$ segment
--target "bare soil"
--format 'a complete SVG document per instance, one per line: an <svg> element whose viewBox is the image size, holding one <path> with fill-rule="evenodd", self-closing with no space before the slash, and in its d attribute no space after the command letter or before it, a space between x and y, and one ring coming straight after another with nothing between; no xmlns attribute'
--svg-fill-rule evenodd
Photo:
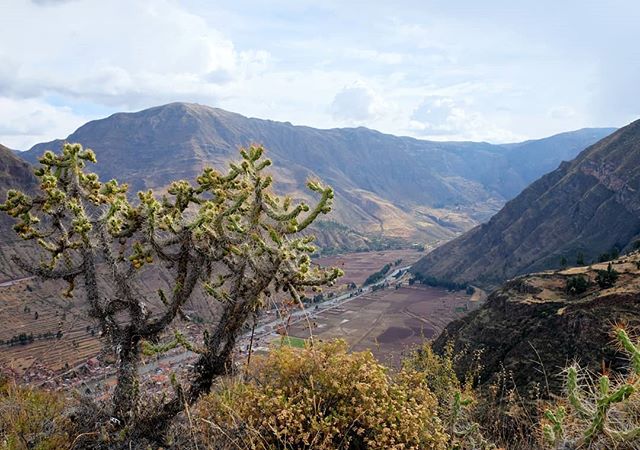
<svg viewBox="0 0 640 450"><path fill-rule="evenodd" d="M464 315L468 310L476 307L479 303L470 301L470 297L463 292L450 292L443 289L418 285L398 288L393 287L370 293L319 314L312 319L312 329L303 321L291 326L288 335L307 339L311 333L318 340L341 338L346 340L352 351L371 350L376 357L387 365L398 367L403 354L439 334L449 322Z"/></svg>

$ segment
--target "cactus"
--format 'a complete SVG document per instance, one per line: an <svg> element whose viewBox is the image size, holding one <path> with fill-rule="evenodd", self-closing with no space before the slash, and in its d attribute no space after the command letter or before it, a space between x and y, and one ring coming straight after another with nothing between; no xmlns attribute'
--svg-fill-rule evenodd
<svg viewBox="0 0 640 450"><path fill-rule="evenodd" d="M546 410L544 416L550 424L544 424L543 431L545 439L550 443L555 446L560 442L564 435L564 420L566 416L566 409L562 406L558 406L554 411Z"/></svg>
<svg viewBox="0 0 640 450"><path fill-rule="evenodd" d="M611 392L609 376L604 375L599 378L599 396L596 401L596 407L595 411L590 418L591 423L584 434L585 443L590 444L599 433L603 432L607 419L607 415L612 406L617 403L622 402L628 398L635 390L633 386L626 384Z"/></svg>
<svg viewBox="0 0 640 450"><path fill-rule="evenodd" d="M618 326L614 329L614 333L616 338L624 350L629 354L631 358L632 368L636 375L640 375L640 347L632 342L629 336L623 326Z"/></svg>
<svg viewBox="0 0 640 450"><path fill-rule="evenodd" d="M480 431L479 424L469 419L467 408L473 403L473 399L469 397L463 397L462 392L456 391L453 396L452 404L450 433L452 438L451 445L453 450L465 448L470 448L488 450L494 449L497 447L485 439Z"/></svg>
<svg viewBox="0 0 640 450"><path fill-rule="evenodd" d="M640 427L635 427L625 430L620 430L610 424L609 414L613 408L624 406L631 396L637 393L640 373L640 346L634 344L623 326L617 326L614 330L614 336L623 350L629 354L631 364L629 377L613 386L609 377L605 373L598 378L597 385L592 389L581 389L579 377L580 369L575 363L567 369L566 389L568 403L579 418L586 421L587 425L580 438L582 444L588 446L603 435L619 443L628 443L640 437ZM544 415L548 422L543 428L544 437L553 445L558 445L565 432L563 424L567 412L560 405L555 411L546 410Z"/></svg>
<svg viewBox="0 0 640 450"><path fill-rule="evenodd" d="M16 263L29 273L47 279L59 279L69 283L65 296L71 296L78 285L84 289L91 319L98 323L107 344L118 350L118 379L113 398L113 414L127 430L144 429L151 433L164 431L170 420L208 391L214 380L229 370L234 347L245 323L264 303L264 297L283 289L295 299L300 291L332 284L343 273L337 268L326 269L310 264L309 254L314 252L313 237L299 234L320 216L331 211L334 191L314 180L308 184L311 193L319 198L315 205L293 204L291 199L282 199L269 189L274 179L262 171L272 164L264 155L264 148L253 145L240 151L241 159L223 173L207 167L193 183L183 180L174 181L160 198L150 191L138 193L138 201L133 202L127 194L128 186L115 181L101 182L97 175L86 170L87 164L96 163L96 154L78 144L65 144L59 154L48 151L40 159L41 165L35 173L40 182L40 191L34 197L11 189L0 210L19 221L14 228L21 238L36 242L40 250L40 265L17 259ZM138 367L143 353L155 354L178 346L200 353L200 357L192 372L190 385L151 414L139 414ZM178 317L188 320L182 309L198 286L221 303L222 311L219 322L212 324L204 334L202 345L196 346L177 333L168 344L154 345ZM161 288L157 293L163 306L153 314L145 306L156 303L146 296L140 286L146 267L155 265L169 273L167 294ZM100 292L98 280L102 278L115 289L113 293ZM74 283L79 276L83 283Z"/></svg>

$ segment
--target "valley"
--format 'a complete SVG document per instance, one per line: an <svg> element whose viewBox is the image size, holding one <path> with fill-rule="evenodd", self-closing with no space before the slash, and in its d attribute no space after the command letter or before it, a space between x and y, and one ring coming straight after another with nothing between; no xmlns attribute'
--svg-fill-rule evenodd
<svg viewBox="0 0 640 450"><path fill-rule="evenodd" d="M640 2L506 2L502 1L316 2L3 0L0 39L0 450L640 450L640 51Z"/></svg>
<svg viewBox="0 0 640 450"><path fill-rule="evenodd" d="M325 324L313 332L320 338L341 337L352 343L355 349L369 348L387 354L389 364L395 364L402 352L402 345L418 343L422 336L429 338L439 331L451 320L467 310L469 297L463 293L450 293L441 289L413 286L395 290L395 283L407 284L407 276L397 279L390 275L381 282L391 284L385 289L371 292L371 286L361 287L367 277L387 264L406 269L425 254L421 251L407 249L344 254L315 259L314 264L338 266L346 273L336 286L325 290L326 300L322 303L308 305L306 313L294 307L281 320L280 311L273 309L264 312L256 329L255 350L266 349L279 339L277 332L303 337L307 314L320 324L335 322L337 317L352 318L353 314L359 317L349 325L349 331ZM12 325L0 329L1 352L0 366L28 382L40 383L46 380L54 380L54 385L80 386L88 378L105 378L114 356L104 352L97 326L87 319L82 298L63 299L64 283L45 282L29 277L3 281L0 285L0 322ZM195 343L201 339L202 333L210 319L199 323L181 322L177 327ZM370 324L378 320L381 326L389 329L390 342L377 344ZM163 366L167 369L191 357L187 354L180 358L173 352L152 366ZM239 355L246 354L250 334L245 334ZM411 335L398 340L392 335L397 328L403 336L408 330ZM149 291L160 284L160 280L149 279ZM192 316L199 310L192 307L185 311ZM384 320L380 321L378 316L388 310L394 310L393 314L384 313ZM372 339L366 339L363 334L370 334Z"/></svg>

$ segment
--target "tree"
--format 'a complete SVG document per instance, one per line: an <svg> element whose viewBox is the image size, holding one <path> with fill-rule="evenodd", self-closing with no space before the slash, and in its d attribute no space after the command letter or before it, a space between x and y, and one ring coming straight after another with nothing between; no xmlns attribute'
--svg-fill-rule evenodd
<svg viewBox="0 0 640 450"><path fill-rule="evenodd" d="M567 279L565 289L566 292L571 295L578 295L584 293L588 289L589 285L589 281L582 275L577 275L571 277Z"/></svg>
<svg viewBox="0 0 640 450"><path fill-rule="evenodd" d="M182 180L172 182L166 195L159 198L152 192L139 192L137 202L132 202L127 196L127 185L113 180L104 183L85 169L86 163L97 163L94 153L78 144L64 144L60 155L47 151L40 159L41 167L36 170L41 190L35 198L11 189L1 209L19 221L14 228L23 239L35 241L43 252L40 265L18 259L16 264L30 273L46 279L60 279L69 282L65 296L73 296L76 279L81 278L89 307L89 316L98 323L108 344L118 355L117 382L112 400L112 414L132 436L162 432L170 420L208 391L216 378L228 373L232 364L232 352L247 320L263 306L266 297L281 289L300 304L300 290L332 284L342 273L338 268L324 269L311 265L310 254L315 251L313 236L299 236L318 216L331 210L333 190L313 180L308 183L309 189L321 198L314 207L274 195L269 189L273 179L263 171L272 163L263 157L264 148L257 146L241 149L241 161L231 164L226 174L207 167L194 183ZM201 346L188 343L179 333L164 349L181 345L200 354L199 359L189 374L189 386L174 385L175 395L152 411L143 411L138 376L143 342L151 349L175 319L183 314L181 309L199 285L222 306L219 322L205 333ZM139 284L143 266L156 264L171 274L170 291L158 290L157 295L164 307L162 311L149 311L150 298L143 294ZM103 278L115 288L112 296L100 291L98 281Z"/></svg>
<svg viewBox="0 0 640 450"><path fill-rule="evenodd" d="M596 281L601 289L609 288L613 286L619 277L619 273L613 268L611 263L609 263L606 270L597 270Z"/></svg>
<svg viewBox="0 0 640 450"><path fill-rule="evenodd" d="M620 248L619 250L618 246L614 246L610 251L611 259L618 259L620 255Z"/></svg>
<svg viewBox="0 0 640 450"><path fill-rule="evenodd" d="M612 259L610 254L608 253L601 253L598 258L598 262L606 262Z"/></svg>

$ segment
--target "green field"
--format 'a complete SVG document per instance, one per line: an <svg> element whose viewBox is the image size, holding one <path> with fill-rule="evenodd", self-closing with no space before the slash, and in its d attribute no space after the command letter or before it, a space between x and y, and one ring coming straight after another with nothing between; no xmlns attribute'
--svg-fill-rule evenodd
<svg viewBox="0 0 640 450"><path fill-rule="evenodd" d="M283 336L281 339L281 345L285 345L296 348L304 348L306 340L304 339L292 336Z"/></svg>

